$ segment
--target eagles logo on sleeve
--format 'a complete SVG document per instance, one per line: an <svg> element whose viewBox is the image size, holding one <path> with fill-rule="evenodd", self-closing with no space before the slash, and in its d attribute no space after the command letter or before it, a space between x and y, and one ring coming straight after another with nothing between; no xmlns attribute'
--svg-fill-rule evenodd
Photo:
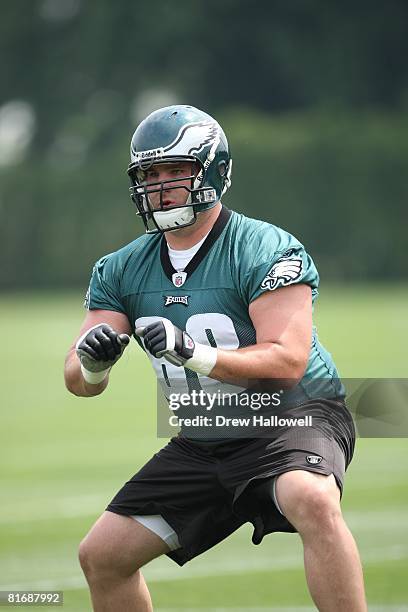
<svg viewBox="0 0 408 612"><path fill-rule="evenodd" d="M284 254L272 267L261 283L261 289L273 290L279 287L285 286L293 283L300 278L302 272L303 264L301 257L294 256L294 250L292 249Z"/></svg>

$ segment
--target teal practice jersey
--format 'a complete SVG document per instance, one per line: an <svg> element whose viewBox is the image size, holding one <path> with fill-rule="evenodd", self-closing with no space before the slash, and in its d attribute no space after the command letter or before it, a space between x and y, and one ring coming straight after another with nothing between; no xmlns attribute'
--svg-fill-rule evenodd
<svg viewBox="0 0 408 612"><path fill-rule="evenodd" d="M180 328L187 331L196 342L228 350L239 349L256 343L256 334L248 312L249 304L263 293L296 283L308 284L311 288L313 303L318 295L319 277L315 265L301 243L289 233L271 224L246 217L223 207L221 213L209 235L183 272L176 272L171 264L165 239L161 234L144 235L117 251L101 258L95 265L86 299L87 309L103 309L121 312L127 316L133 329L166 318ZM307 369L293 396L300 403L317 396L338 397L343 394L336 368L330 355L320 343L314 328ZM164 359L157 359L147 352L166 397L173 393L186 393L193 389L201 389L208 393L220 388L219 382L181 367L174 366ZM222 384L222 392L238 392L235 385ZM135 336L138 343L144 348L141 339Z"/></svg>

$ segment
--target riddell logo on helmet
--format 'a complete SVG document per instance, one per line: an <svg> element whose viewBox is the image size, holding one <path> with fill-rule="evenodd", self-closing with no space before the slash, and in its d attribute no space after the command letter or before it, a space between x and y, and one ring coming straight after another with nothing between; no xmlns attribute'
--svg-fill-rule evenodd
<svg viewBox="0 0 408 612"><path fill-rule="evenodd" d="M135 161L139 161L148 159L161 157L163 154L163 148L158 148L158 149L143 151L136 153L135 154Z"/></svg>

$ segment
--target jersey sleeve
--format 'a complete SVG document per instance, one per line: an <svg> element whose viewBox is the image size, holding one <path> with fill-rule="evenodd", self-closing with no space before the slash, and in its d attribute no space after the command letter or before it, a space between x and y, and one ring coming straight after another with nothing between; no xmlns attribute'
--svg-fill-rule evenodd
<svg viewBox="0 0 408 612"><path fill-rule="evenodd" d="M273 291L279 288L294 284L306 284L311 286L313 301L318 294L319 275L312 259L303 246L294 236L274 226L269 226L252 244L247 256L245 264L241 271L242 287L245 298L248 304L267 291Z"/></svg>
<svg viewBox="0 0 408 612"><path fill-rule="evenodd" d="M121 274L117 264L111 255L106 255L99 260L94 266L84 304L85 308L89 310L99 309L110 310L126 314L121 298L120 287L120 282Z"/></svg>

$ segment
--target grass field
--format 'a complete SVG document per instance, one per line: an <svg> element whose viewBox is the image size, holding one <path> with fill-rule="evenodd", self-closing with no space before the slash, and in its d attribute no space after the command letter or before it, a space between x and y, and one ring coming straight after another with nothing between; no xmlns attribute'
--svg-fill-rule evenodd
<svg viewBox="0 0 408 612"><path fill-rule="evenodd" d="M77 560L77 544L120 486L165 442L156 438L155 385L148 361L133 345L112 373L110 386L102 397L82 400L69 395L63 387L62 368L64 355L82 320L81 295L27 295L3 296L0 301L2 399L0 542L0 589L31 589L64 590L64 612L90 611L89 597ZM145 569L156 610L162 611L299 611L314 610L304 580L300 541L295 534L275 534L266 538L260 547L250 544L251 529L245 526L221 545L180 569L166 557L154 561ZM347 477L343 503L344 513L360 547L371 611L408 611L408 441L404 439L360 439ZM344 377L407 377L408 291L402 287L328 288L319 300L316 315L320 337L334 355Z"/></svg>

